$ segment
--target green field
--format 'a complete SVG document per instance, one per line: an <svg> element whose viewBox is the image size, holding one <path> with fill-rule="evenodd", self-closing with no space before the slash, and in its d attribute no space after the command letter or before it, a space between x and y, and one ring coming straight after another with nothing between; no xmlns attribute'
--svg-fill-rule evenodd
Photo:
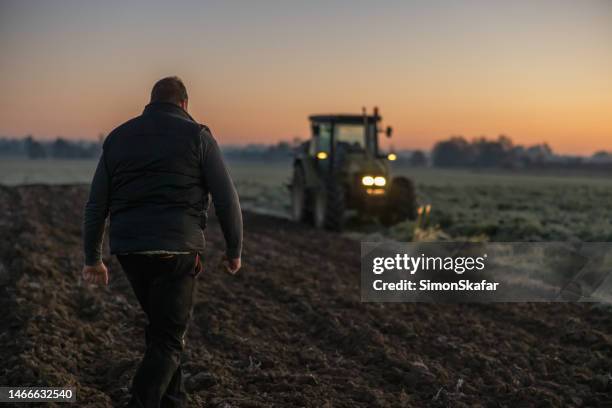
<svg viewBox="0 0 612 408"><path fill-rule="evenodd" d="M502 241L564 241L571 240L594 241L612 241L612 178L513 174L505 172L489 173L464 170L446 170L426 168L397 168L395 172L415 179L420 203L433 206L429 226L444 233L433 235ZM232 170L242 198L249 204L276 212L289 211L289 197L285 186L290 176L290 165L274 163L265 165L245 163L232 163ZM412 239L413 223L406 223L386 231L395 238L406 240Z"/></svg>
<svg viewBox="0 0 612 408"><path fill-rule="evenodd" d="M420 204L431 204L432 211L429 223L434 237L453 238L486 239L496 241L562 241L571 240L594 241L612 241L612 178L576 176L527 175L504 172L477 172L465 170L454 170L398 168L395 173L406 175L416 180ZM266 163L231 161L230 168L245 208L281 215L289 212L289 195L286 186L290 177L290 162L270 162ZM88 160L36 160L0 159L0 183L9 185L39 183L89 183L96 162ZM409 222L386 230L377 224L361 225L352 228L367 232L377 231L404 240L412 239L414 224Z"/></svg>
<svg viewBox="0 0 612 408"><path fill-rule="evenodd" d="M472 237L481 235L496 241L565 241L570 240L593 241L612 241L612 178L592 177L561 177L497 173L478 173L466 171L437 170L431 169L407 170L400 171L416 179L421 202L432 204L432 223L439 225L442 230L454 237L461 236Z"/></svg>

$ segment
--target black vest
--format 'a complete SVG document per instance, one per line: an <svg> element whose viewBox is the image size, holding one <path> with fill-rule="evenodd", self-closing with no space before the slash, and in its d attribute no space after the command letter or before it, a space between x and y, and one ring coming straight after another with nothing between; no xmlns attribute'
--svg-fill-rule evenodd
<svg viewBox="0 0 612 408"><path fill-rule="evenodd" d="M177 251L202 251L204 247L203 231L205 227L209 198L202 185L202 140L200 134L206 127L197 123L180 107L169 103L152 103L146 107L142 115L127 122L111 132L104 143L104 160L110 180L110 239L111 253L125 253L156 250Z"/></svg>

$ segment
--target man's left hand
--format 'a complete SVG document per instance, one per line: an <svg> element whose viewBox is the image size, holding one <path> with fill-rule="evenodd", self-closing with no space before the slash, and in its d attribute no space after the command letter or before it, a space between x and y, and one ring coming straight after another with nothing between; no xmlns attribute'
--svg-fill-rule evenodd
<svg viewBox="0 0 612 408"><path fill-rule="evenodd" d="M108 271L106 267L103 262L99 262L98 264L94 265L84 265L82 272L82 276L85 281L86 282L94 284L101 284L108 285Z"/></svg>

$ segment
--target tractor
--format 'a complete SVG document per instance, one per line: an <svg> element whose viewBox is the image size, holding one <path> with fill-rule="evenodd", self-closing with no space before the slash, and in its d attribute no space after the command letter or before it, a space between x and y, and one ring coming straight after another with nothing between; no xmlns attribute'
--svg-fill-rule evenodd
<svg viewBox="0 0 612 408"><path fill-rule="evenodd" d="M413 182L405 177L392 177L389 162L397 158L395 154L384 155L379 151L378 134L385 133L387 137L392 137L392 128L388 127L383 131L380 125L382 119L376 107L370 116L364 108L362 114L311 115L309 119L312 134L310 139L299 146L296 150L293 162L293 174L290 186L292 206L292 216L295 221L310 223L318 228L336 231L342 231L344 225L347 211L356 210L359 216L366 215L377 217L383 225L392 225L398 222L416 217L416 196Z"/></svg>

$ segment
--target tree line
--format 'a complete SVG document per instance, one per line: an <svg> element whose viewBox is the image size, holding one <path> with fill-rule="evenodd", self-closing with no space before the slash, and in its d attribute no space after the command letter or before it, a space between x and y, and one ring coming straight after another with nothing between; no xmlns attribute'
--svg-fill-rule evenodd
<svg viewBox="0 0 612 408"><path fill-rule="evenodd" d="M31 159L55 158L60 159L79 159L96 158L100 155L102 148L103 135L100 135L97 141L71 140L59 137L51 141L36 140L33 136L29 135L21 139L0 138L0 155L5 156L24 156Z"/></svg>
<svg viewBox="0 0 612 408"><path fill-rule="evenodd" d="M517 168L540 167L576 167L598 165L612 165L612 154L604 151L597 152L590 157L566 156L555 154L551 147L545 143L529 146L515 145L511 139L503 134L496 139L488 139L484 137L476 138L470 141L461 136L453 136L448 139L437 142L434 146L431 153L431 164L436 167L478 167L483 168L494 167Z"/></svg>

